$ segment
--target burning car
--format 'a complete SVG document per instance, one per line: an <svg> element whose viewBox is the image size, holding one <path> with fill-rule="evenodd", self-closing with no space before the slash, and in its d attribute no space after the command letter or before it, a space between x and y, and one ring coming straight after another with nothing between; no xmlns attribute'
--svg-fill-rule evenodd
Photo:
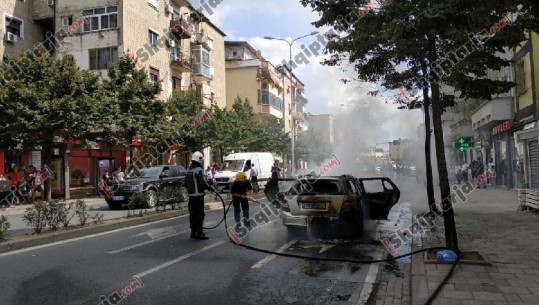
<svg viewBox="0 0 539 305"><path fill-rule="evenodd" d="M396 185L387 177L358 178L348 175L336 176L308 177L294 180L288 179L271 179L266 186L265 194L269 200L281 208L283 224L291 231L300 227L307 227L315 238L326 239L355 239L361 237L363 232L363 223L365 219L386 219L392 207L397 203L400 196L400 192Z"/></svg>

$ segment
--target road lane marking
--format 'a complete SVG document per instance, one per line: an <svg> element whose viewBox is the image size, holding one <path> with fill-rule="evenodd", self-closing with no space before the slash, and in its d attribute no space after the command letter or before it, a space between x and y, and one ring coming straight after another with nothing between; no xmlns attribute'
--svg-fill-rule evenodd
<svg viewBox="0 0 539 305"><path fill-rule="evenodd" d="M268 256L267 256L251 267L251 269L258 269L262 267L266 264L268 263L276 257L278 255L273 254ZM288 243L284 245L275 251L277 253L282 253L287 249L293 245L299 240L297 239L293 239Z"/></svg>
<svg viewBox="0 0 539 305"><path fill-rule="evenodd" d="M134 226L127 227L95 234L71 239L69 239L52 243L36 246L23 249L15 250L3 253L0 253L0 257L8 256L26 252L48 247L55 246L77 241L93 238L127 230L134 229L145 226L149 226L157 224L163 222L174 220L180 218L189 217L188 213L187 215L183 215L166 219L155 221Z"/></svg>
<svg viewBox="0 0 539 305"><path fill-rule="evenodd" d="M362 288L359 299L357 304L362 305L366 304L373 290L375 284L379 269L381 263L373 263L369 265L369 269ZM375 255L373 256L373 260L378 260L382 258L382 251L377 251Z"/></svg>
<svg viewBox="0 0 539 305"><path fill-rule="evenodd" d="M145 276L177 263L187 259L191 257L221 245L225 243L225 242L226 241L222 240L210 245L209 245L205 247L177 258L152 268L133 276L133 277L137 278L141 278Z"/></svg>
<svg viewBox="0 0 539 305"><path fill-rule="evenodd" d="M109 254L115 254L119 253L136 248L153 243L154 242L162 240L168 238L180 235L191 231L188 229L173 234L154 239L146 241L129 246L117 250L106 252Z"/></svg>

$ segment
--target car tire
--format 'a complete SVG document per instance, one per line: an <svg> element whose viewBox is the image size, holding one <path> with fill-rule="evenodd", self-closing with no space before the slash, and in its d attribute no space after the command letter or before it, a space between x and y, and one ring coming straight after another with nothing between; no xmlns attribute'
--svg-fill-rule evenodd
<svg viewBox="0 0 539 305"><path fill-rule="evenodd" d="M117 201L114 201L110 199L106 199L106 201L108 205L111 210L117 210L121 209L122 205L122 203Z"/></svg>
<svg viewBox="0 0 539 305"><path fill-rule="evenodd" d="M152 190L147 190L149 191L146 191L147 196L147 200L145 204L145 208L154 208L157 204L158 200L156 191Z"/></svg>

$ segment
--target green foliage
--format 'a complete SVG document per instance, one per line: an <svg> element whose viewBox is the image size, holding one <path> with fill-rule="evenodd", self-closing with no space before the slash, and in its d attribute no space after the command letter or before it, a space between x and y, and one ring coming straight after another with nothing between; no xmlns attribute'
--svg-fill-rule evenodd
<svg viewBox="0 0 539 305"><path fill-rule="evenodd" d="M35 234L40 234L47 224L47 220L48 204L43 201L37 201L34 205L26 209L23 215L23 220L27 226L33 227Z"/></svg>
<svg viewBox="0 0 539 305"><path fill-rule="evenodd" d="M80 226L82 227L86 225L88 220L91 216L89 212L88 211L88 207L84 200L77 200L75 203L75 213L77 216L79 220Z"/></svg>
<svg viewBox="0 0 539 305"><path fill-rule="evenodd" d="M103 81L108 100L110 100L109 109L114 119L108 122L113 122L115 126L120 128L122 132L118 133L111 130L110 124L106 126L106 130L105 134L109 135L108 141L116 140L121 143L131 143L132 138L136 136L150 142L161 138L165 135L164 124L166 124L166 111L165 104L156 97L161 91L161 82L153 83L148 80L147 70L138 70L133 62L127 54L120 59L117 67L109 67L107 79Z"/></svg>
<svg viewBox="0 0 539 305"><path fill-rule="evenodd" d="M52 201L47 204L45 215L46 223L49 228L54 231L58 230L66 222L68 217L69 211L66 206L58 201Z"/></svg>
<svg viewBox="0 0 539 305"><path fill-rule="evenodd" d="M4 215L0 215L0 242L6 241L9 236L9 232L10 224L6 216Z"/></svg>
<svg viewBox="0 0 539 305"><path fill-rule="evenodd" d="M66 55L59 59L51 56L44 49L36 47L34 53L28 52L24 53L20 59L7 58L0 66L0 79L4 80L0 90L0 121L0 145L4 150L33 149L39 146L51 147L55 139L82 138L91 131L101 128L110 123L106 114L107 102L100 84L99 77L87 71L80 71L72 55Z"/></svg>

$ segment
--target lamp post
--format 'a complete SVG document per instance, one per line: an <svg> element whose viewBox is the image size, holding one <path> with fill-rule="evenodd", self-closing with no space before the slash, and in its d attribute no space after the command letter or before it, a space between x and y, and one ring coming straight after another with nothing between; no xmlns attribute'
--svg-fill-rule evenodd
<svg viewBox="0 0 539 305"><path fill-rule="evenodd" d="M289 69L291 73L292 71L292 47L294 43L295 42L300 39L318 34L318 31L314 31L310 33L309 34L298 37L290 41L287 40L282 38L278 38L267 36L264 37L264 39L273 40L277 40L286 42L289 46ZM292 162L291 167L291 173L295 175L295 128L296 130L295 124L295 120L293 116L292 118L292 130L291 153ZM294 99L291 100L292 107L295 111Z"/></svg>

